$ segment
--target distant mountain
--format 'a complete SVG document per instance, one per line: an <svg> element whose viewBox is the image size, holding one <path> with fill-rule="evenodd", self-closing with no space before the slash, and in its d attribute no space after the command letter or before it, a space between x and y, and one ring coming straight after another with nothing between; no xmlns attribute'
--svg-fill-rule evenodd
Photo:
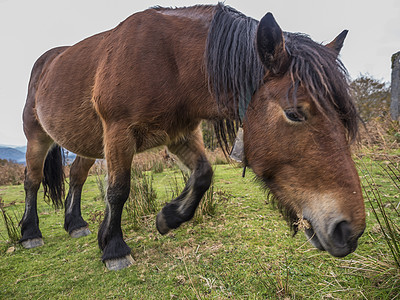
<svg viewBox="0 0 400 300"><path fill-rule="evenodd" d="M19 146L15 147L10 147L16 149L24 153L26 153L27 147L28 146Z"/></svg>
<svg viewBox="0 0 400 300"><path fill-rule="evenodd" d="M25 158L27 146L18 146L4 145L0 144L0 159L4 159L16 162L21 164L25 164L26 162L26 158ZM65 149L64 148L64 153L66 161L67 164L71 164L77 155L73 153Z"/></svg>
<svg viewBox="0 0 400 300"><path fill-rule="evenodd" d="M0 147L0 159L4 159L17 162L18 163L25 163L25 153L15 148L14 148L3 146L4 147Z"/></svg>

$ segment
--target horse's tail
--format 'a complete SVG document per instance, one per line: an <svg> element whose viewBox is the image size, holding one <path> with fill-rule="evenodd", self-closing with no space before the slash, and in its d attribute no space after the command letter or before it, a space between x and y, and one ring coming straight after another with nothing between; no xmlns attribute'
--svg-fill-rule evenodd
<svg viewBox="0 0 400 300"><path fill-rule="evenodd" d="M44 165L44 174L42 182L44 190L44 196L45 202L51 202L46 200L51 200L55 208L63 208L63 200L65 192L65 185L64 187L65 176L63 168L63 151L60 146L56 145L51 148L46 157Z"/></svg>

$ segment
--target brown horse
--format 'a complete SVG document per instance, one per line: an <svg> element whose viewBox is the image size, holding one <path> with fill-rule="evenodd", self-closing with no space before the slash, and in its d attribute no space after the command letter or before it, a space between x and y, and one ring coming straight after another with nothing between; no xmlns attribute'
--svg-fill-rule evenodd
<svg viewBox="0 0 400 300"><path fill-rule="evenodd" d="M99 246L103 253L102 259L109 269L120 269L132 264L131 250L124 241L121 226L121 214L130 190L130 168L134 154L163 144L193 171L181 195L166 205L157 216L156 225L160 233L164 234L192 218L202 196L209 187L213 173L206 158L199 123L204 119L213 121L220 143L227 146L236 132L236 124L243 122L244 131L245 162L272 192L294 227L299 219L304 218L312 225L305 232L316 247L341 258L356 249L358 239L365 227L365 213L359 178L350 154L349 143L357 134L357 114L349 92L345 69L337 58L347 32L343 32L332 42L325 46L315 43L305 35L283 32L271 14L267 14L258 22L229 7L219 4L215 6L199 6L177 9L153 8L133 15L113 29L88 38L73 46L53 49L41 56L33 67L23 119L25 132L28 142L25 186L26 194L26 207L22 222L22 245L30 249L43 244L37 213L37 192L42 181L54 204L62 204L63 177L59 145L79 155L71 166L69 191L65 203L65 229L74 237L90 234L87 224L81 217L80 204L82 187L96 158L105 158L108 166L108 182L105 216L98 233Z"/></svg>

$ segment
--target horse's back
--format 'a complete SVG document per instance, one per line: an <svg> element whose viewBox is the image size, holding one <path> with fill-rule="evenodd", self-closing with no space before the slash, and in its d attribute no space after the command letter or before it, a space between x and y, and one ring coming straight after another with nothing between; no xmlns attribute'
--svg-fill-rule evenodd
<svg viewBox="0 0 400 300"><path fill-rule="evenodd" d="M80 155L97 158L103 156L104 125L117 122L124 124L135 132L143 132L143 128L155 130L147 133L153 139L141 150L164 143L185 127L194 128L186 124L193 119L191 112L198 101L205 101L209 96L203 68L203 56L207 30L207 26L199 26L199 22L205 24L209 21L198 19L194 21L186 17L180 18L174 15L169 15L152 9L133 15L113 29L88 38L66 49L52 60L47 66L40 79L35 96L36 113L39 121L44 129L55 142Z"/></svg>

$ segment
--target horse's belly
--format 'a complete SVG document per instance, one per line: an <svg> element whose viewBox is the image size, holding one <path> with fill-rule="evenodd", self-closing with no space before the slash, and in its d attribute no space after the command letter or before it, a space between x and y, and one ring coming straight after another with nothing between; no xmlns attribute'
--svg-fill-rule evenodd
<svg viewBox="0 0 400 300"><path fill-rule="evenodd" d="M92 106L90 100L77 102L72 100L66 101L51 101L51 99L46 99L38 97L36 103L36 111L38 119L43 128L55 142L68 150L81 156L93 158L103 158L103 131L102 124L98 116Z"/></svg>

